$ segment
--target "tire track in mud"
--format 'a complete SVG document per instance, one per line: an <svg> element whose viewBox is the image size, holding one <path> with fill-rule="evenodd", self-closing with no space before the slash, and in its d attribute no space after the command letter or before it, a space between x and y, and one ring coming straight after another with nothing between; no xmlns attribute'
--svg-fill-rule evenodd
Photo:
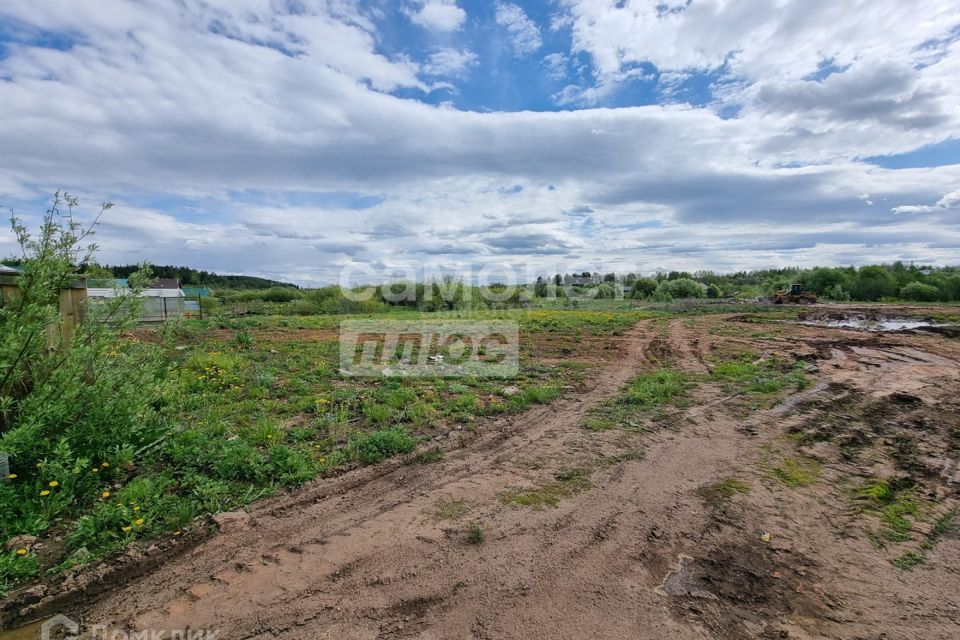
<svg viewBox="0 0 960 640"><path fill-rule="evenodd" d="M657 638L838 637L867 637L887 629L893 637L909 637L886 612L872 612L880 593L892 612L900 594L897 574L851 543L837 543L831 522L844 507L772 486L765 461L789 428L818 414L794 415L796 405L830 399L833 383L870 392L909 386L933 399L936 382L957 375L957 354L934 353L937 342L822 346L824 333L806 332L796 348L817 353L819 383L769 409L744 416L727 412L716 388L679 415L673 426L638 435L615 431L589 434L580 427L589 407L616 393L634 374L661 366L648 358L653 355L691 373L703 373L709 324L694 329L675 319L665 340L652 322L642 322L622 337L623 356L599 371L588 391L512 417L490 421L458 447L459 432L446 440L444 460L433 465L409 466L393 461L312 483L298 493L264 502L251 509L251 520L221 533L84 611L84 624L107 624L120 629L218 629L224 638ZM539 487L560 471L600 460L587 490L541 512L504 505L500 497L510 487ZM689 557L691 574L718 592L720 600L670 596L657 589L678 566L677 557ZM727 508L707 507L701 495L703 488L731 476L749 478L756 490ZM469 510L461 519L438 519L438 505L461 500ZM481 523L487 541L477 546L467 542L467 526ZM947 609L933 601L913 611L917 618ZM775 530L774 542L766 545L755 536L758 529Z"/></svg>
<svg viewBox="0 0 960 640"><path fill-rule="evenodd" d="M387 546L445 535L440 525L423 519L439 499L469 496L472 502L493 502L509 486L525 483L537 475L538 458L567 457L578 450L589 455L591 446L567 447L571 435L579 437L581 421L591 404L616 393L644 365L643 352L650 335L644 322L623 336L624 356L607 366L597 375L594 386L577 397L565 398L514 417L491 422L463 448L448 449L441 463L414 467L395 461L349 473L337 479L316 482L294 495L264 503L251 511L251 524L215 536L185 556L170 563L93 607L86 617L92 625L97 621L131 628L222 628L230 637L247 635L240 630L263 626L264 617L280 620L289 614L282 603L316 592L320 585L334 584ZM249 604L254 602L272 612L251 611Z"/></svg>

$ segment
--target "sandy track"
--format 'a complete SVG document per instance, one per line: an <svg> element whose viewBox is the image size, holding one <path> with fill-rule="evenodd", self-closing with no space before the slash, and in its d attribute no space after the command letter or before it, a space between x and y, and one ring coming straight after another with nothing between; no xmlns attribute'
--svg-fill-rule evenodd
<svg viewBox="0 0 960 640"><path fill-rule="evenodd" d="M955 541L944 541L926 570L904 575L852 533L859 523L831 485L793 492L770 480L769 467L784 451L783 433L810 417L789 410L803 401L825 402L853 391L880 394L907 387L928 402L939 402L958 375L956 348L943 352L933 339L877 347L875 339L853 338L854 346L826 346L825 333L806 329L799 351L821 354L819 384L776 408L748 414L727 407L736 401L714 389L704 389L694 406L652 433L585 432L581 425L588 407L614 394L636 373L654 368L650 354L669 356L674 366L700 374L713 336L675 321L665 345L652 323L642 323L622 337L622 356L604 368L587 391L515 417L486 423L476 435L453 432L444 444L445 458L437 464L412 466L394 462L313 483L296 494L258 505L248 522L229 527L194 549L85 610L83 623L127 630L219 629L221 638L692 638L725 637L950 638L960 632L954 594L960 591L960 559ZM542 511L505 505L499 497L510 488L542 486L563 469L592 467L591 488ZM755 490L731 504L709 505L701 497L701 489L731 476L747 478ZM440 519L438 507L458 501L467 512L458 518ZM484 544L468 544L467 528L477 522L486 534ZM826 465L826 480L839 483L850 470ZM774 533L770 544L759 541L760 530Z"/></svg>

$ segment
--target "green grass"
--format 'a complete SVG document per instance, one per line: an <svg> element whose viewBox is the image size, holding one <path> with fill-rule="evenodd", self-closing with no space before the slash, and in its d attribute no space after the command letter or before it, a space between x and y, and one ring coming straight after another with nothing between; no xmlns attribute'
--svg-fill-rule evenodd
<svg viewBox="0 0 960 640"><path fill-rule="evenodd" d="M750 485L745 482L735 478L728 478L702 489L701 494L706 502L711 505L720 506L730 503L735 495L740 494L749 494L751 490Z"/></svg>
<svg viewBox="0 0 960 640"><path fill-rule="evenodd" d="M443 451L438 447L434 447L422 450L410 458L408 462L411 464L430 464L438 462L443 459Z"/></svg>
<svg viewBox="0 0 960 640"><path fill-rule="evenodd" d="M617 428L641 430L640 421L644 413L663 406L676 403L686 396L692 385L687 376L681 372L668 369L662 369L656 372L636 376L617 397L601 403L590 409L584 424L585 429L592 431L604 431Z"/></svg>
<svg viewBox="0 0 960 640"><path fill-rule="evenodd" d="M802 370L803 363L789 363L777 358L760 359L754 352L744 352L731 359L714 362L710 374L710 378L726 383L737 391L761 394L774 394L788 387L804 390L808 385L808 381Z"/></svg>
<svg viewBox="0 0 960 640"><path fill-rule="evenodd" d="M482 544L485 539L484 531L479 523L473 522L468 528L466 539L469 544L476 545Z"/></svg>
<svg viewBox="0 0 960 640"><path fill-rule="evenodd" d="M813 484L818 480L821 474L821 465L816 461L810 458L802 456L786 456L779 465L773 469L773 474L786 485L792 488L796 488Z"/></svg>
<svg viewBox="0 0 960 640"><path fill-rule="evenodd" d="M912 550L896 558L891 559L891 563L900 570L908 571L927 562L929 552L935 549L943 535L953 528L957 518L960 514L960 508L955 508L939 518L922 544L920 550Z"/></svg>
<svg viewBox="0 0 960 640"><path fill-rule="evenodd" d="M916 551L909 551L902 556L891 560L891 563L896 567L902 570L908 571L926 562L926 557L924 553Z"/></svg>
<svg viewBox="0 0 960 640"><path fill-rule="evenodd" d="M501 501L505 504L513 504L540 510L546 507L556 507L562 499L573 496L585 490L591 486L589 478L591 473L590 469L580 468L574 468L557 473L555 480L535 489L511 491L501 494Z"/></svg>
<svg viewBox="0 0 960 640"><path fill-rule="evenodd" d="M469 504L463 500L457 500L453 501L442 501L438 503L436 511L437 518L444 520L453 520L458 519L467 514L470 510Z"/></svg>
<svg viewBox="0 0 960 640"><path fill-rule="evenodd" d="M876 546L884 546L887 542L900 543L910 541L912 524L910 518L917 516L919 512L919 506L912 481L907 478L892 478L888 479L871 479L856 491L855 498L864 512L877 518L881 526L873 538Z"/></svg>
<svg viewBox="0 0 960 640"><path fill-rule="evenodd" d="M487 311L471 314L470 319L514 319L520 324L522 345L520 375L510 380L475 378L354 379L340 377L337 327L347 316L251 316L188 321L167 325L163 331L142 331L140 345L154 353L168 371L157 406L165 429L138 436L147 446L102 447L97 459L83 460L80 470L69 450L42 460L42 467L16 465L11 471L19 476L0 486L0 503L21 505L0 513L0 543L22 533L41 535L54 524L67 543L62 556L53 560L55 570L91 561L145 541L177 535L206 514L232 509L353 464L376 464L389 457L410 454L421 440L460 425L469 432L485 416L517 413L552 402L583 381L590 365L577 360L580 336L616 335L650 313L600 307L596 309ZM27 578L31 560L4 558L0 581L10 586ZM532 346L547 333L570 359L541 362ZM447 322L458 313L397 312L390 316ZM439 447L413 454L407 462L426 465L443 458ZM56 479L61 486L48 489L45 484ZM38 571L51 569L49 559ZM84 499L68 501L68 493ZM35 496L25 502L20 494Z"/></svg>
<svg viewBox="0 0 960 640"><path fill-rule="evenodd" d="M0 598L4 595L18 583L36 576L39 568L36 556L30 552L20 556L15 548L7 552L0 550Z"/></svg>

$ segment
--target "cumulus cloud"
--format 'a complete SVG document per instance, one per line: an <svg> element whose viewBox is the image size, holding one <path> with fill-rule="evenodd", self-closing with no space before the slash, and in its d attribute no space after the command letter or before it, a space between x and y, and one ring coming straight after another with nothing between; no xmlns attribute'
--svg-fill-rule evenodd
<svg viewBox="0 0 960 640"><path fill-rule="evenodd" d="M936 212L960 211L960 189L945 195L932 205L903 205L892 208L893 214L914 214Z"/></svg>
<svg viewBox="0 0 960 640"><path fill-rule="evenodd" d="M463 76L471 66L475 65L479 59L476 54L468 50L460 50L452 48L442 48L432 52L423 67L424 74L443 76Z"/></svg>
<svg viewBox="0 0 960 640"><path fill-rule="evenodd" d="M521 7L515 4L498 2L496 6L495 21L509 32L513 49L517 55L522 56L531 54L539 49L543 43L540 28L534 21L530 19Z"/></svg>
<svg viewBox="0 0 960 640"><path fill-rule="evenodd" d="M459 30L465 21L467 16L466 12L458 6L456 0L413 0L413 4L407 12L412 22L428 29L444 32Z"/></svg>
<svg viewBox="0 0 960 640"><path fill-rule="evenodd" d="M651 82L643 57L655 56L661 83L713 82L713 102L697 108L678 100L636 107L512 113L429 105L423 98L443 78L475 78L493 62L463 32L421 33L424 45L416 47L385 46L381 15L352 2L199 1L151 4L104 0L94 10L69 0L9 0L0 6L0 22L21 29L0 60L0 201L24 214L43 210L42 195L64 184L87 202L116 200L98 239L108 263L151 260L314 283L335 281L340 268L359 265L530 263L543 272L617 268L645 272L661 267L726 269L903 259L955 263L960 236L956 213L960 163L895 171L864 163L860 158L899 154L949 139L958 131L956 97L960 50L949 34L952 3L931 2L923 16L893 1L856 5L885 33L861 33L861 16L836 4L782 3L781 12L755 10L738 21L740 2L659 2L661 9L641 14L642 3L564 3L575 50L511 63L560 72L564 62L575 81L555 99L580 108L602 103L627 82ZM540 50L543 34L530 17L501 3L494 14L501 34L527 35L518 52ZM633 13L661 22L679 42L660 51L613 23ZM591 61L595 83L578 75L577 60ZM11 253L11 237L0 232L0 253ZM36 35L61 34L56 47Z"/></svg>

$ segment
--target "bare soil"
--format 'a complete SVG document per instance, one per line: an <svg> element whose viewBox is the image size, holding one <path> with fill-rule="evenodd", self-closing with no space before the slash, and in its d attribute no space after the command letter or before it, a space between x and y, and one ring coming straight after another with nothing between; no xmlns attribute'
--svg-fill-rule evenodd
<svg viewBox="0 0 960 640"><path fill-rule="evenodd" d="M484 422L476 432L452 431L441 443L445 455L438 463L413 465L397 460L311 483L298 492L257 504L245 515L228 518L218 533L154 551L152 564L141 570L105 570L34 602L18 602L20 620L62 611L80 619L87 630L100 623L123 631L219 629L219 638L348 639L401 638L753 638L944 639L960 637L960 535L944 516L960 506L960 343L950 337L921 333L880 334L759 322L751 316L715 316L641 323L608 345L615 357L605 359L586 389L517 416ZM589 432L582 427L588 408L616 394L634 375L664 366L684 370L702 381L683 408L671 407L648 420L643 431ZM739 391L706 378L716 359L745 349L807 363L811 386L767 398ZM857 489L875 478L904 480L921 508L910 519L906 542L877 543L882 522L858 501ZM563 495L556 505L537 509L510 503L505 496L562 482L575 470L587 470L590 480ZM778 473L788 459L816 465L812 479L791 487ZM891 562L913 550L924 560L905 570ZM748 488L724 496L716 487L733 478Z"/></svg>

